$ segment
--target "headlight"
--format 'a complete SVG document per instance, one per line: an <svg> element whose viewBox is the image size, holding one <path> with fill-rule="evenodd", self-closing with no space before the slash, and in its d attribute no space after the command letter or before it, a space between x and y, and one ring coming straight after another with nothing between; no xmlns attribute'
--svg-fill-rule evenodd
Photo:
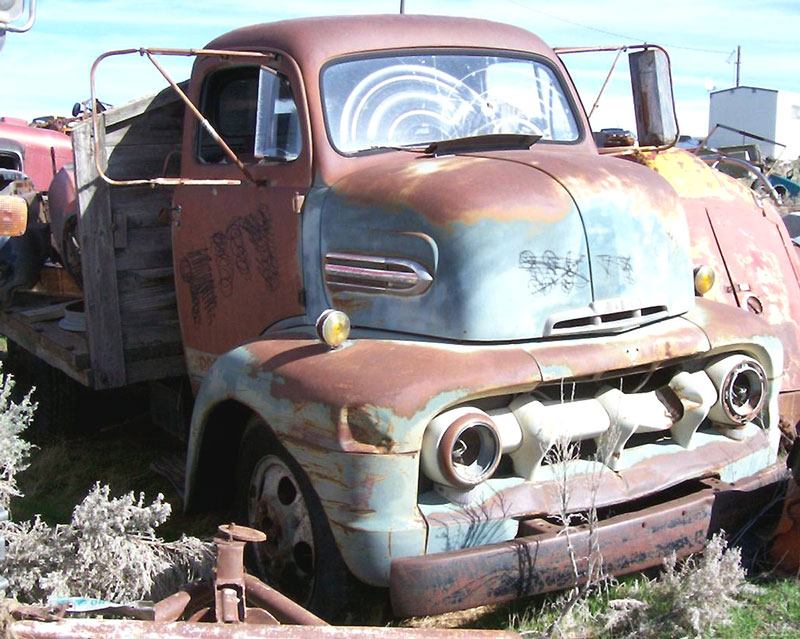
<svg viewBox="0 0 800 639"><path fill-rule="evenodd" d="M702 296L709 292L714 285L716 277L714 269L707 265L702 265L694 268L694 284L696 294Z"/></svg>
<svg viewBox="0 0 800 639"><path fill-rule="evenodd" d="M446 412L434 419L428 427L423 437L421 460L423 471L433 482L463 490L469 490L489 478L495 471L502 455L500 439L496 426L489 416L477 409L465 408Z"/></svg>
<svg viewBox="0 0 800 639"><path fill-rule="evenodd" d="M754 419L762 409L766 397L767 383L766 374L762 366L755 359L742 355L731 355L717 361L706 369L719 394L719 398L709 414L712 421L733 425L742 425Z"/></svg>

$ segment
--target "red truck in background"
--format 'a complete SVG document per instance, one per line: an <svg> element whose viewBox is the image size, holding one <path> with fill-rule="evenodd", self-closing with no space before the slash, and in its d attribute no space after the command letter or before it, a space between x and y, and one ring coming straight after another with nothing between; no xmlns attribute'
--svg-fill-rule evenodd
<svg viewBox="0 0 800 639"><path fill-rule="evenodd" d="M69 136L61 132L30 125L24 120L18 118L0 117L0 171L4 171L0 178L6 183L25 175L37 191L47 192L54 177L61 168L72 163L72 146ZM0 189L7 185L0 183Z"/></svg>
<svg viewBox="0 0 800 639"><path fill-rule="evenodd" d="M27 204L28 233L20 237L0 236L0 302L7 305L15 289L35 286L42 276L41 264L63 252L61 242L52 247L51 242L51 210L74 210L74 181L71 174L72 146L70 137L63 132L31 125L18 118L0 117L0 194L20 196Z"/></svg>
<svg viewBox="0 0 800 639"><path fill-rule="evenodd" d="M0 315L0 329L20 354L44 363L62 379L98 390L147 381L162 417L187 443L187 499L191 507L236 501L243 521L268 533L253 566L281 589L328 617L357 601L358 582L388 589L397 614L428 614L520 597L574 584L565 538L552 523L561 506L558 463L567 465L573 511L596 507L602 516L592 541L584 530L572 539L600 544L608 572L624 573L702 548L708 532L744 519L759 507L760 494L785 476L777 458L779 402L791 420L795 388L784 374L783 349L773 327L728 288L742 283L708 243L716 230L698 234L686 217L720 210L774 222L752 197L718 180L713 170L667 148L671 132L657 103L665 71L656 47L638 46L634 76L648 114L638 132L641 148L599 153L576 91L557 54L536 36L515 27L477 20L402 15L323 18L258 25L225 34L200 51L189 82L108 111L74 130L74 189L85 332L59 323L69 299L18 292ZM574 459L553 461L550 451L561 441L581 447ZM181 55L171 50L125 50L105 54ZM706 276L709 265L719 272L716 284Z"/></svg>

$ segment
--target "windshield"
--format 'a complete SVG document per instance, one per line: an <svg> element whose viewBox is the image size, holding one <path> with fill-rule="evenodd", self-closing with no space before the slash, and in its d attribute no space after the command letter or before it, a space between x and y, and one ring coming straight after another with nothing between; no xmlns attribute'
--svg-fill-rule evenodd
<svg viewBox="0 0 800 639"><path fill-rule="evenodd" d="M328 66L323 72L322 85L327 126L332 143L341 152L352 153L378 147L417 145L444 140L491 134L509 134L540 135L543 141L573 142L579 138L579 129L574 113L557 76L549 66L533 59L473 54L442 54L406 55L353 59Z"/></svg>

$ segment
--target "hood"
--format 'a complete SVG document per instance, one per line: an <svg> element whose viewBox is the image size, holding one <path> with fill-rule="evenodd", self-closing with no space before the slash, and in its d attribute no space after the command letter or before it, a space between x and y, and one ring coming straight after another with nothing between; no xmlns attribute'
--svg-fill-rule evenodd
<svg viewBox="0 0 800 639"><path fill-rule="evenodd" d="M590 154L534 151L439 157L408 153L385 154L384 161L355 171L327 190L320 215L320 244L325 295L329 306L347 311L354 326L456 340L477 341L507 341L625 329L689 310L694 298L686 221L674 190L652 171L627 161Z"/></svg>

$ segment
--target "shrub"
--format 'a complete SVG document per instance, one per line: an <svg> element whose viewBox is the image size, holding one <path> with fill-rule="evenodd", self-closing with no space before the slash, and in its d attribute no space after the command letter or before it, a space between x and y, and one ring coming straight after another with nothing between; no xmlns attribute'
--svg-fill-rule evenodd
<svg viewBox="0 0 800 639"><path fill-rule="evenodd" d="M629 589L626 597L609 600L607 611L601 614L599 619L608 635L617 638L636 639L694 637L706 636L714 626L729 622L732 609L739 605L738 598L746 588L745 571L741 564L741 554L738 548L727 548L722 535L714 535L702 555L694 556L679 564L673 554L665 563L664 572L654 581L642 580Z"/></svg>
<svg viewBox="0 0 800 639"><path fill-rule="evenodd" d="M4 534L8 543L7 557L0 570L9 581L9 594L30 603L46 600L50 596L89 596L120 603L142 599L159 599L178 590L181 586L195 578L209 576L213 562L212 546L195 538L183 536L178 541L166 542L157 536L155 530L168 519L172 509L161 494L147 506L142 493L136 498L132 492L112 499L109 487L98 483L73 511L70 523L50 526L37 516L33 521L0 523L0 533ZM0 508L9 508L11 497L21 497L15 477L28 466L28 459L33 446L20 436L31 423L36 405L30 401L30 393L17 404L11 398L14 383L13 376L0 374Z"/></svg>
<svg viewBox="0 0 800 639"><path fill-rule="evenodd" d="M15 384L13 377L3 373L0 365L0 508L8 509L12 497L20 496L16 480L17 475L28 466L28 459L33 445L19 437L23 431L30 426L36 406L30 399L30 391L18 404L12 400L12 394Z"/></svg>
<svg viewBox="0 0 800 639"><path fill-rule="evenodd" d="M9 544L4 572L10 583L9 591L22 601L44 601L50 596L89 596L120 603L142 599L157 600L178 590L181 586L195 578L209 575L213 561L210 546L198 539L184 536L173 542L165 542L156 535L155 529L169 517L171 508L160 493L150 505L145 505L142 493L136 498L132 492L112 499L108 486L96 484L84 500L75 507L70 523L51 527L37 517L33 522L11 523L5 528Z"/></svg>

